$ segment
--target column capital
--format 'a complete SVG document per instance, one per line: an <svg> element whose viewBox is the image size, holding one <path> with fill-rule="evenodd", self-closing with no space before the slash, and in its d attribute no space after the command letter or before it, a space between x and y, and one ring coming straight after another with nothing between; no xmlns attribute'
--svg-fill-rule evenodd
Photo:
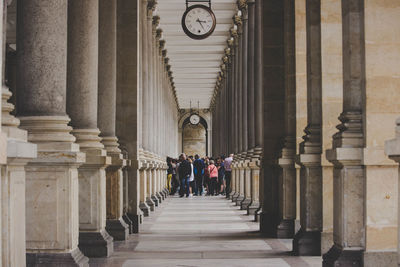
<svg viewBox="0 0 400 267"><path fill-rule="evenodd" d="M145 0L144 2L146 3L147 1L147 11L148 19L151 19L153 13L155 9L157 4L157 0Z"/></svg>
<svg viewBox="0 0 400 267"><path fill-rule="evenodd" d="M242 11L242 12L246 10L247 9L248 1L249 0L237 0L237 3L238 9Z"/></svg>
<svg viewBox="0 0 400 267"><path fill-rule="evenodd" d="M238 14L236 14L233 16L233 20L234 24L238 27L238 30L242 25L242 21L243 23L242 18L242 16Z"/></svg>
<svg viewBox="0 0 400 267"><path fill-rule="evenodd" d="M160 18L157 14L156 16L153 16L152 19L152 27L153 25L152 29L154 34L158 33L157 32L157 28L159 24Z"/></svg>

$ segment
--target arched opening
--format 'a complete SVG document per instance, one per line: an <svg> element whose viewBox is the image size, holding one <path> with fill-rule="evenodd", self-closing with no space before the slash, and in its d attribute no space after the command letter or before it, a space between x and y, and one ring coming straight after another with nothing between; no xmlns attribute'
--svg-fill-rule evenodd
<svg viewBox="0 0 400 267"><path fill-rule="evenodd" d="M185 119L182 125L182 150L185 154L190 155L197 155L204 156L208 155L208 126L206 120L202 117L200 117L200 123L196 125L192 125L190 122L190 117Z"/></svg>

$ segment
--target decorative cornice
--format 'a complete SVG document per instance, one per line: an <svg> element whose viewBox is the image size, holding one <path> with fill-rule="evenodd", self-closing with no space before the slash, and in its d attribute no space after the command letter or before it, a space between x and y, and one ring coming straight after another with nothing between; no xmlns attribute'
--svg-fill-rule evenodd
<svg viewBox="0 0 400 267"><path fill-rule="evenodd" d="M156 16L153 16L152 23L153 28L153 32L156 33L157 28L159 25L160 18L157 14Z"/></svg>
<svg viewBox="0 0 400 267"><path fill-rule="evenodd" d="M240 10L246 10L247 8L248 1L246 0L237 0L237 5Z"/></svg>
<svg viewBox="0 0 400 267"><path fill-rule="evenodd" d="M227 44L230 49L230 56L232 53L231 54L232 50L232 49L234 45L234 40L232 39L228 39L227 42Z"/></svg>
<svg viewBox="0 0 400 267"><path fill-rule="evenodd" d="M236 14L233 16L233 18L234 24L238 26L238 27L242 26L242 17L240 15Z"/></svg>
<svg viewBox="0 0 400 267"><path fill-rule="evenodd" d="M156 7L157 3L157 1L155 0L148 0L147 3L147 13L148 19L151 19L152 17L152 15Z"/></svg>
<svg viewBox="0 0 400 267"><path fill-rule="evenodd" d="M228 46L226 49L225 47L224 54L225 52L225 57L229 57L231 54L231 50Z"/></svg>
<svg viewBox="0 0 400 267"><path fill-rule="evenodd" d="M156 37L159 41L162 36L163 30L161 28L157 28L156 31ZM154 18L153 19L154 21Z"/></svg>

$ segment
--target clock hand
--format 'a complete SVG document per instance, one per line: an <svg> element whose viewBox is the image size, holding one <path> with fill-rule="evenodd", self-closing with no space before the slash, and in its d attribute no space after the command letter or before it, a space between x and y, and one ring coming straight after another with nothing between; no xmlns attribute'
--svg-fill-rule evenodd
<svg viewBox="0 0 400 267"><path fill-rule="evenodd" d="M199 23L203 29L204 31L205 29L202 24L202 22L203 22L205 21L200 21L199 17L196 21L196 22L200 22Z"/></svg>

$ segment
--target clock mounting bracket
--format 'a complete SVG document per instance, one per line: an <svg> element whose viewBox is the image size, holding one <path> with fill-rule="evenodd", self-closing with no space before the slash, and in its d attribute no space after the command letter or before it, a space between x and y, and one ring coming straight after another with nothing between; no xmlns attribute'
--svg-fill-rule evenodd
<svg viewBox="0 0 400 267"><path fill-rule="evenodd" d="M189 3L207 3L209 4L209 8L211 8L211 0L186 0L186 9L190 8L189 7Z"/></svg>

